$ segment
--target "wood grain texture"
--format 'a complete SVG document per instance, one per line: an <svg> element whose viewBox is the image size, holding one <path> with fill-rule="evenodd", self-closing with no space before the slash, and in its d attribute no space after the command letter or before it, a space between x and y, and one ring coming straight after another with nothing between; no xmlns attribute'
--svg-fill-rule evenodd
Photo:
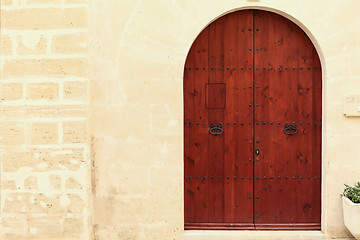
<svg viewBox="0 0 360 240"><path fill-rule="evenodd" d="M256 51L254 57L256 71L254 77L254 84L259 87L255 89L255 129L256 147L261 149L260 161L256 161L254 167L255 177L260 176L255 182L255 192L256 196L254 208L255 216L255 225L261 224L310 223L320 223L320 191L320 179L314 176L321 176L321 125L314 125L321 122L321 77L320 62L314 46L303 30L287 19L274 13L262 11L254 11L255 40L254 45ZM288 135L283 132L285 124L297 125L297 134Z"/></svg>

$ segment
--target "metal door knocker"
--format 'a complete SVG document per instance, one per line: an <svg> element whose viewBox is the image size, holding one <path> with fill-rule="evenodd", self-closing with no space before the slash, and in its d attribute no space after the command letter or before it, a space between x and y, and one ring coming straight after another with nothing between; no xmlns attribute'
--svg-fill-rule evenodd
<svg viewBox="0 0 360 240"><path fill-rule="evenodd" d="M222 125L211 125L209 131L212 135L219 135L223 133L223 130Z"/></svg>
<svg viewBox="0 0 360 240"><path fill-rule="evenodd" d="M284 133L288 135L293 135L297 133L297 126L295 125L285 125L284 128Z"/></svg>

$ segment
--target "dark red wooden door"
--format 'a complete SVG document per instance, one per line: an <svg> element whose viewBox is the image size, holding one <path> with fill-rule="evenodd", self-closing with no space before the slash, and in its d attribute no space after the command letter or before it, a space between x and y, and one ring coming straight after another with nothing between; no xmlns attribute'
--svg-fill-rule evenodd
<svg viewBox="0 0 360 240"><path fill-rule="evenodd" d="M274 13L256 10L244 10L228 14L218 19L202 31L193 44L186 60L184 76L184 115L185 213L185 229L320 229L321 200L321 70L319 58L313 45L305 33L291 21Z"/></svg>

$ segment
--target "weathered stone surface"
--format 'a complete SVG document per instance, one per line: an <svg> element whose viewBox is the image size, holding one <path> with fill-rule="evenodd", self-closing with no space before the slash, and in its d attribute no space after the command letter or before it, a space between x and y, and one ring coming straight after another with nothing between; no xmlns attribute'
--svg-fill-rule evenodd
<svg viewBox="0 0 360 240"><path fill-rule="evenodd" d="M90 223L91 211L89 201L91 195L89 170L90 165L86 135L89 113L89 106L87 96L88 66L87 51L88 7L84 1L46 0L29 0L23 1L1 0L1 54L0 99L0 203L0 240L34 239L38 240L59 239L90 239L91 233Z"/></svg>

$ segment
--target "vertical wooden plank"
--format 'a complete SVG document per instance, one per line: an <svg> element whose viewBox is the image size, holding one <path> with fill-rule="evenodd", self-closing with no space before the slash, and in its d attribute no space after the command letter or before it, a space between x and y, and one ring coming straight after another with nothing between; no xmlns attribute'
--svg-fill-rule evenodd
<svg viewBox="0 0 360 240"><path fill-rule="evenodd" d="M240 177L239 183L236 187L235 202L236 200L237 209L235 216L236 221L248 223L253 223L253 142L253 56L253 10L245 10L241 12L240 18L235 21L238 25L239 38L237 43L238 49L236 60L239 64L238 69L240 69L239 75L234 79L236 86L232 89L239 94L233 98L234 105L228 114L228 118L237 123L233 129L233 134L232 138L237 141L232 145L234 149L229 149L228 154L234 154L235 161L234 165L236 172Z"/></svg>
<svg viewBox="0 0 360 240"><path fill-rule="evenodd" d="M194 68L195 75L194 82L194 91L197 101L194 105L194 115L195 117L193 125L196 129L193 140L197 150L196 155L195 172L197 185L196 185L195 218L196 222L208 222L209 210L207 200L211 191L210 191L208 182L206 178L208 174L207 161L204 161L203 156L208 153L207 134L206 128L200 127L200 122L208 118L208 113L204 107L206 98L205 87L209 75L207 70L209 49L208 38L208 29L205 29L200 35L198 39L198 44L194 54Z"/></svg>
<svg viewBox="0 0 360 240"><path fill-rule="evenodd" d="M201 106L205 106L205 90L204 86L207 81L208 76L207 71L199 67L203 66L207 66L208 56L207 47L208 49L208 31L205 29L199 36L192 46L185 65L184 84L184 111L185 115L184 136L184 150L185 178L185 202L186 206L185 211L185 222L207 222L208 209L204 202L207 197L208 190L208 186L202 177L207 175L206 167L206 162L200 157L207 153L207 131L202 122L207 120L207 111Z"/></svg>
<svg viewBox="0 0 360 240"><path fill-rule="evenodd" d="M226 178L226 174L224 171L224 139L225 133L220 135L208 135L208 141L209 149L208 153L209 167L211 174L216 176L216 181L214 182L213 189L209 202L211 204L211 208L208 222L223 223L226 210L224 204L225 193L224 188L224 182ZM209 63L210 71L208 82L211 83L221 83L226 85L224 78L224 40L222 36L224 35L224 30L223 26L226 19L220 18L209 26ZM220 109L208 109L209 122L219 126L223 122L224 114L224 108Z"/></svg>

